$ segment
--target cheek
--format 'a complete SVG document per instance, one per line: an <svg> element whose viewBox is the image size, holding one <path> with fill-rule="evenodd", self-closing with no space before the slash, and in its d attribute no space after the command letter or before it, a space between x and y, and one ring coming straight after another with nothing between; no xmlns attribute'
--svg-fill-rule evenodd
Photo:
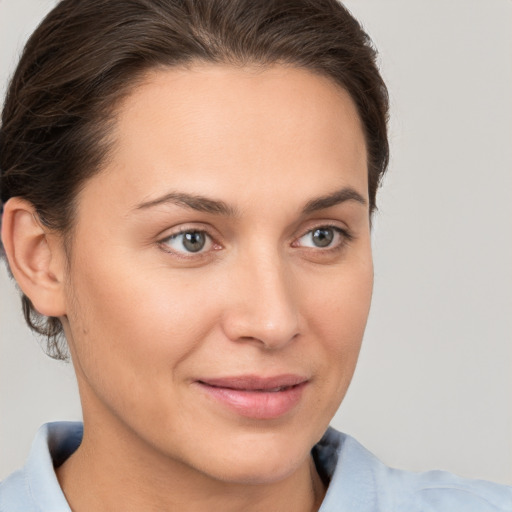
<svg viewBox="0 0 512 512"><path fill-rule="evenodd" d="M156 376L171 375L176 366L196 349L214 324L218 314L215 303L208 302L207 295L197 286L191 286L161 269L133 272L131 265L123 265L123 261L119 258L115 267L100 261L89 261L88 265L75 266L70 287L71 303L69 319L74 356L88 382L103 388L116 389L133 389L136 382L152 382L157 386ZM201 297L201 314L198 316L198 296Z"/></svg>
<svg viewBox="0 0 512 512"><path fill-rule="evenodd" d="M309 325L318 340L316 350L321 351L323 355L322 361L323 367L319 373L324 385L330 389L328 396L334 414L348 387L356 366L370 307L373 285L373 268L371 259L369 255L366 259L362 259L356 264L342 268L319 287L309 287L314 289L308 296L310 306Z"/></svg>
<svg viewBox="0 0 512 512"><path fill-rule="evenodd" d="M373 285L373 266L369 247L363 257L352 258L356 261L347 261L345 265L340 265L337 269L331 270L325 278L315 283L314 279L307 283L303 293L310 303L311 313L311 322L325 334L320 338L331 341L333 351L337 347L341 350L349 345L360 342L365 328L371 301Z"/></svg>

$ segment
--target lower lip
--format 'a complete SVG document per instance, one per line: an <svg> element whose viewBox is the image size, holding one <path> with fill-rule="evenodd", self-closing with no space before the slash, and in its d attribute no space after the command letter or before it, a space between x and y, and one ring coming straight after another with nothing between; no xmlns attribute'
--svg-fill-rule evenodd
<svg viewBox="0 0 512 512"><path fill-rule="evenodd" d="M276 419L292 410L298 403L307 384L307 382L279 391L272 392L268 391L251 391L211 386L201 382L197 382L198 386L211 397L234 411L242 416L255 419Z"/></svg>

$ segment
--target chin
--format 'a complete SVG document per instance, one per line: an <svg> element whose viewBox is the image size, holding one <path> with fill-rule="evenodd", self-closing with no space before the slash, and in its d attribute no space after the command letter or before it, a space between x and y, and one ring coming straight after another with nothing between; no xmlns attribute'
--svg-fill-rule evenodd
<svg viewBox="0 0 512 512"><path fill-rule="evenodd" d="M193 465L203 473L220 481L232 483L256 485L277 483L287 478L304 465L309 465L309 460L311 448L317 440L312 436L299 436L283 432L279 434L268 432L263 432L230 436L229 440L220 438L214 449L209 444L209 450L201 450L207 446L197 446L196 455L202 451L203 457L195 464L191 461Z"/></svg>
<svg viewBox="0 0 512 512"><path fill-rule="evenodd" d="M224 465L216 471L217 475L210 475L216 477L216 479L227 483L245 485L269 485L284 480L295 472L305 461L301 459L280 459L276 457L272 460L266 458L256 457L250 460L244 459L240 458L229 461L229 464Z"/></svg>

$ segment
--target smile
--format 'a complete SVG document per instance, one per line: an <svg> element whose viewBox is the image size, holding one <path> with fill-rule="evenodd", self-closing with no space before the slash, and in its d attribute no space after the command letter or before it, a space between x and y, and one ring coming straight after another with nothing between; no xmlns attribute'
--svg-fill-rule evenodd
<svg viewBox="0 0 512 512"><path fill-rule="evenodd" d="M215 403L227 408L244 417L263 420L279 418L293 409L300 401L303 392L309 382L307 378L295 375L283 375L275 377L265 378L253 376L247 376L199 380L195 382L206 394Z"/></svg>

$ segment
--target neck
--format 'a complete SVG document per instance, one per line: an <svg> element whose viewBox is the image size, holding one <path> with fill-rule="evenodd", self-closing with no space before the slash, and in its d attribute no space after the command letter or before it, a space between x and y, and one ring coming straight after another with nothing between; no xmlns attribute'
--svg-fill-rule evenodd
<svg viewBox="0 0 512 512"><path fill-rule="evenodd" d="M117 429L112 431L105 424L95 425L84 418L84 438L79 448L57 471L59 482L73 511L78 512L93 510L100 512L123 510L202 512L209 510L260 512L271 510L293 510L297 512L311 512L319 509L325 493L325 489L310 455L296 471L282 480L256 484L220 481L202 473L181 462L162 455L139 439L135 434Z"/></svg>

